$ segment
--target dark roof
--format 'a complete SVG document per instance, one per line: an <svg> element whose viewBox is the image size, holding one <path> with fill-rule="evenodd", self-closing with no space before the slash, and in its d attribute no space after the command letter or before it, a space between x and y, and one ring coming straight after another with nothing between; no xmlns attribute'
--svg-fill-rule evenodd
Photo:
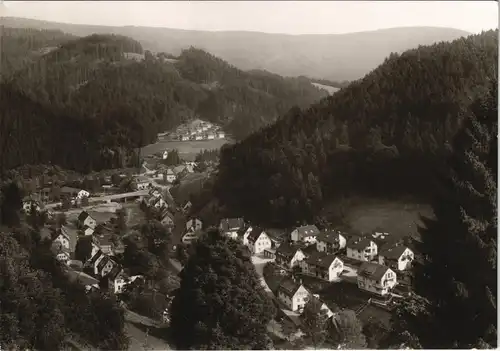
<svg viewBox="0 0 500 351"><path fill-rule="evenodd" d="M250 233L249 234L247 240L250 242L255 242L264 231L262 228L254 227Z"/></svg>
<svg viewBox="0 0 500 351"><path fill-rule="evenodd" d="M390 245L390 244L384 246L379 253L379 256L382 256L388 259L391 259L398 260L405 251L406 251L407 247L404 245Z"/></svg>
<svg viewBox="0 0 500 351"><path fill-rule="evenodd" d="M108 262L109 261L110 261L109 257L105 255L101 260L98 265L97 268L99 273L100 271L101 273L101 271Z"/></svg>
<svg viewBox="0 0 500 351"><path fill-rule="evenodd" d="M338 231L328 231L326 232L321 232L317 237L317 241L328 242L326 243L334 244L339 243L339 235L341 235L345 236L344 234Z"/></svg>
<svg viewBox="0 0 500 351"><path fill-rule="evenodd" d="M279 286L278 291L280 291L290 297L291 297L295 294L302 284L299 282L295 281L291 279L283 279Z"/></svg>
<svg viewBox="0 0 500 351"><path fill-rule="evenodd" d="M369 246L370 246L370 242L375 242L371 239L373 238L366 237L352 236L354 237L350 237L347 241L347 247L358 250L363 249Z"/></svg>
<svg viewBox="0 0 500 351"><path fill-rule="evenodd" d="M242 238L245 233L246 232L248 228L249 228L251 227L245 225L241 227L237 230L237 235Z"/></svg>
<svg viewBox="0 0 500 351"><path fill-rule="evenodd" d="M85 211L83 211L79 214L78 219L80 221L84 221L87 217L91 216Z"/></svg>
<svg viewBox="0 0 500 351"><path fill-rule="evenodd" d="M379 281L387 271L389 268L385 266L376 263L368 262L364 262L360 267L357 272L358 276L360 276L374 280Z"/></svg>
<svg viewBox="0 0 500 351"><path fill-rule="evenodd" d="M83 272L77 271L71 270L73 269L69 269L65 272L71 281L76 281L84 285L92 285L100 283L97 279Z"/></svg>
<svg viewBox="0 0 500 351"><path fill-rule="evenodd" d="M312 255L318 252L316 244L311 244L309 245L301 245L301 249L304 254L305 255L307 256Z"/></svg>
<svg viewBox="0 0 500 351"><path fill-rule="evenodd" d="M320 232L318 228L314 225L305 225L307 226L303 226L295 228L296 231L297 229L299 239L301 239L305 237L318 235Z"/></svg>
<svg viewBox="0 0 500 351"><path fill-rule="evenodd" d="M276 254L279 255L283 256L290 259L296 254L297 250L300 250L300 247L293 245L289 243L282 243L276 250Z"/></svg>
<svg viewBox="0 0 500 351"><path fill-rule="evenodd" d="M313 265L328 269L337 257L334 255L330 255L326 253L322 252L318 252L309 256L306 260L307 264Z"/></svg>
<svg viewBox="0 0 500 351"><path fill-rule="evenodd" d="M161 214L161 219L164 219L166 215L167 216L173 221L175 217L174 216L168 209L169 208L165 208Z"/></svg>
<svg viewBox="0 0 500 351"><path fill-rule="evenodd" d="M220 224L220 228L224 231L229 231L233 229L238 229L244 226L244 222L243 218L226 218L221 220Z"/></svg>

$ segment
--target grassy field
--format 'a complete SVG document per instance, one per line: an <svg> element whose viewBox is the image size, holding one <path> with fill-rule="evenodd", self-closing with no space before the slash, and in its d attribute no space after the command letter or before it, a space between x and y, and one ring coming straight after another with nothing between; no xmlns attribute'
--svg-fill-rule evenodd
<svg viewBox="0 0 500 351"><path fill-rule="evenodd" d="M180 156L184 159L188 161L194 161L195 156L202 150L207 150L218 149L227 143L232 143L232 141L228 139L213 139L215 140L195 141L160 141L156 143L148 145L141 149L141 154L144 156L150 155L167 150L176 149L179 151Z"/></svg>
<svg viewBox="0 0 500 351"><path fill-rule="evenodd" d="M347 222L352 229L356 231L367 233L379 230L390 233L394 237L402 238L410 235L414 235L418 233L418 227L421 223L420 216L432 216L432 210L429 205L415 202L402 200L398 201L383 200L379 199L353 198L344 201L344 211ZM326 208L324 213L327 213L332 209Z"/></svg>

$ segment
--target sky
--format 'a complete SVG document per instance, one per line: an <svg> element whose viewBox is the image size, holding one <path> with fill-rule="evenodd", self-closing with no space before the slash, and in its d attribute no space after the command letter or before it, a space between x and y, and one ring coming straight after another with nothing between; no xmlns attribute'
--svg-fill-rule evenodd
<svg viewBox="0 0 500 351"><path fill-rule="evenodd" d="M155 1L4 1L9 16L31 18L50 21L83 24L118 26L126 25L218 31L224 30L295 34L336 34L408 26L423 26L452 27L474 33L498 27L498 3L493 1L363 1L182 1L159 2Z"/></svg>

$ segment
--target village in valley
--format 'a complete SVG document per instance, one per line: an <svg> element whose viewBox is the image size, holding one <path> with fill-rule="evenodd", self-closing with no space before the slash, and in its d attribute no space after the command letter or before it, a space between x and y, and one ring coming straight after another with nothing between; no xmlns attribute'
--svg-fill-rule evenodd
<svg viewBox="0 0 500 351"><path fill-rule="evenodd" d="M243 218L222 218L218 227L220 232L247 247L264 289L274 302L279 312L269 332L287 340L301 337L301 315L306 304L313 299L319 301L334 327L341 311L352 313L365 322L378 318L381 325L389 325L390 314L396 303L410 294L411 278L408 271L414 258L414 252L398 238L393 238L391 233L377 232L366 234L352 234L332 228L319 228L313 224L299 226L288 231L271 228L262 228L249 223ZM158 220L172 236L169 259L172 272L177 275L183 267L178 259L178 251L188 249L208 228L192 209L190 200L175 199L170 192L172 186L179 185L201 176L206 177L217 165L212 161L186 162L175 165L164 164L171 150L166 151L146 157L139 172L131 170L100 177L100 187L94 184L93 189L65 185L56 189L46 186L24 198L23 207L25 214L46 213L49 225L42 228L43 235L53 241L52 250L70 277L84 285L87 290L104 289L120 297L128 284L146 280L144 276L130 274L131 270L119 263L125 248L123 241L146 218ZM89 248L83 259L76 254L77 246ZM164 310L162 323L169 323L168 303ZM204 164L204 173L200 172L200 163ZM172 301L173 293L165 299Z"/></svg>

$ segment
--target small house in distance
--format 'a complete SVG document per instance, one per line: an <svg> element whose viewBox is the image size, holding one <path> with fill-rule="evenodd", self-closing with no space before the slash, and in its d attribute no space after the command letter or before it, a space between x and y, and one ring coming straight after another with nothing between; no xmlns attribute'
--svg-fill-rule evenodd
<svg viewBox="0 0 500 351"><path fill-rule="evenodd" d="M353 236L348 239L346 244L347 250L347 257L361 261L372 261L376 257L378 248L376 243L368 237Z"/></svg>
<svg viewBox="0 0 500 351"><path fill-rule="evenodd" d="M219 228L223 234L225 234L229 236L231 236L229 232L236 232L236 236L240 228L244 227L245 224L243 218L224 218L226 219L222 219L219 225Z"/></svg>
<svg viewBox="0 0 500 351"><path fill-rule="evenodd" d="M317 237L316 247L319 252L325 252L331 254L333 254L345 248L347 243L346 236L339 231L325 231L320 233Z"/></svg>
<svg viewBox="0 0 500 351"><path fill-rule="evenodd" d="M364 262L360 267L358 271L357 282L359 288L379 295L386 295L397 283L397 277L395 272L388 267L375 263L368 262Z"/></svg>
<svg viewBox="0 0 500 351"><path fill-rule="evenodd" d="M148 189L151 185L149 178L143 176L139 176L134 179L134 185L137 190L143 190Z"/></svg>
<svg viewBox="0 0 500 351"><path fill-rule="evenodd" d="M387 244L380 249L378 260L379 264L387 266L394 270L403 271L409 269L413 260L414 260L414 252L404 245L391 244Z"/></svg>
<svg viewBox="0 0 500 351"><path fill-rule="evenodd" d="M95 229L97 225L97 223L95 219L90 216L88 212L84 211L82 211L78 217L78 224L80 228L84 228L86 226L90 228Z"/></svg>
<svg viewBox="0 0 500 351"><path fill-rule="evenodd" d="M194 231L201 230L203 226L203 225L202 221L198 218L190 218L186 223L186 230L189 230L192 226L194 230Z"/></svg>
<svg viewBox="0 0 500 351"><path fill-rule="evenodd" d="M248 242L248 246L252 254L261 254L265 249L270 249L272 245L269 237L262 228L253 228L247 238Z"/></svg>
<svg viewBox="0 0 500 351"><path fill-rule="evenodd" d="M332 254L328 254L323 252L316 252L307 257L302 263L303 272L310 275L314 276L327 281L333 281L339 277L342 272L344 268L344 263L339 258Z"/></svg>
<svg viewBox="0 0 500 351"><path fill-rule="evenodd" d="M320 233L319 229L314 225L305 225L307 226L302 226L298 227L291 232L291 240L294 242L300 242L315 243L317 238L317 237Z"/></svg>
<svg viewBox="0 0 500 351"><path fill-rule="evenodd" d="M310 298L310 293L302 284L302 283L293 279L284 279L281 283L278 288L277 293L278 300L286 306L292 311L301 311Z"/></svg>

